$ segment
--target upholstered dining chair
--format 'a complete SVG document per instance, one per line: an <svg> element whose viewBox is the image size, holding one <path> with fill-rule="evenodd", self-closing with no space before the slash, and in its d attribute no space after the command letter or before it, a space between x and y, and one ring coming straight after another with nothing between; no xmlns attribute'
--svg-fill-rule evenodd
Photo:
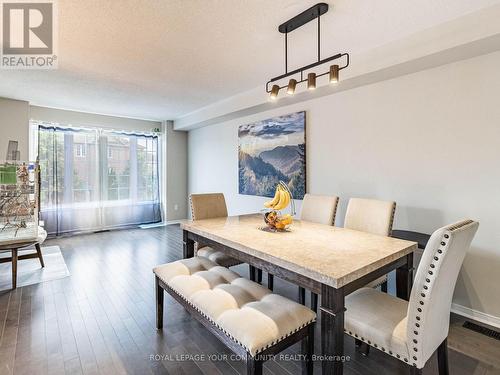
<svg viewBox="0 0 500 375"><path fill-rule="evenodd" d="M411 366L412 374L421 374L423 367L437 349L439 371L439 375L448 375L447 340L449 326L451 302L458 275L467 251L479 225L476 221L466 220L437 229L432 235L425 249L417 270L409 302L371 288L362 288L346 297L345 328L346 333L398 359Z"/></svg>
<svg viewBox="0 0 500 375"><path fill-rule="evenodd" d="M192 220L199 220L222 217L227 217L228 215L227 208L224 195L221 193L210 193L206 194L191 194L189 197L191 209ZM224 267L230 267L243 263L236 259L228 256L222 252L200 243L195 243L197 256L206 258Z"/></svg>
<svg viewBox="0 0 500 375"><path fill-rule="evenodd" d="M302 221L311 222L328 225L334 225L339 200L339 196L331 196L321 195L305 194L303 199L300 219ZM311 309L316 312L318 304L318 294L311 292ZM299 301L301 304L305 304L305 290L303 287L299 287ZM272 275L267 276L272 278ZM269 286L269 279L268 284Z"/></svg>
<svg viewBox="0 0 500 375"><path fill-rule="evenodd" d="M345 217L344 226L346 228L376 234L386 236L391 235L394 216L396 208L396 203L392 201L385 201L372 199L352 198L349 201ZM387 274L369 284L368 287L381 287L382 291L387 292Z"/></svg>
<svg viewBox="0 0 500 375"><path fill-rule="evenodd" d="M335 218L339 199L339 197L335 196L305 194L303 200L300 219L301 221L305 221L329 225L334 225Z"/></svg>

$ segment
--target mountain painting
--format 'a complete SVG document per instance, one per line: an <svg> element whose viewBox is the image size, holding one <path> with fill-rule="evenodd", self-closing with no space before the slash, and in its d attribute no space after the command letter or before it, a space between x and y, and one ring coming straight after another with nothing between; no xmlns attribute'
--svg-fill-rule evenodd
<svg viewBox="0 0 500 375"><path fill-rule="evenodd" d="M306 156L305 133L305 112L302 111L249 124L239 126L239 194L273 197L277 184L281 180L287 184L295 199L303 199L306 185Z"/></svg>

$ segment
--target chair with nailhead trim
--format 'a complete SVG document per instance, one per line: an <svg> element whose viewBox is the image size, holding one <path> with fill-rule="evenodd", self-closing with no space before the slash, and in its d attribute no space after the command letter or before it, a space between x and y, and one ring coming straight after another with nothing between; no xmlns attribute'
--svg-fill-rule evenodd
<svg viewBox="0 0 500 375"><path fill-rule="evenodd" d="M451 303L456 281L466 253L479 225L476 221L466 220L439 229L433 233L425 249L416 274L409 302L371 288L362 288L346 297L345 332L356 339L389 354L411 366L412 374L421 374L421 369L436 350L438 353L439 375L448 375L447 342Z"/></svg>

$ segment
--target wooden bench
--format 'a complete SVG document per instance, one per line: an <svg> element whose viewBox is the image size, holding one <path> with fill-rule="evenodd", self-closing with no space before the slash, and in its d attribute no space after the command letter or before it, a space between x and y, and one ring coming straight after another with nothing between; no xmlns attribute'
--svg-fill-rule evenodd
<svg viewBox="0 0 500 375"><path fill-rule="evenodd" d="M316 315L313 311L306 307L272 292L261 285L242 277L236 273L205 258L195 257L154 267L156 278L157 328L162 329L163 323L164 290L167 292L232 351L246 362L247 374L262 374L263 361L302 340L303 373L312 374L313 368L312 356L314 345L314 330Z"/></svg>

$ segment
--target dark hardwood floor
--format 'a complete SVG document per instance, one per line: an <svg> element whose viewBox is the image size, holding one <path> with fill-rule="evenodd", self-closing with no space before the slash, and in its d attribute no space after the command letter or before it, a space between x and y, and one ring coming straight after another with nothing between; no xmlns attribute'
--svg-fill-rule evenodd
<svg viewBox="0 0 500 375"><path fill-rule="evenodd" d="M154 282L152 266L179 259L182 253L181 233L177 225L157 228L114 231L48 240L45 245L59 245L72 276L66 278L25 287L12 291L0 292L0 374L190 374L231 374L244 373L244 364L232 356L224 346L199 324L192 319L170 296L166 295L164 331L157 332L155 328ZM355 352L353 339L345 337L346 354L351 357L345 366L345 374L374 375L409 374L408 368L398 361L372 348L369 358ZM452 350L450 354L451 374L497 375L498 370ZM300 363L293 358L300 348L296 345L284 353L282 357L266 363L264 372L270 374L300 374ZM291 298L296 298L297 288L276 278L274 291ZM437 373L437 361L433 357L424 370L425 375ZM234 270L247 277L248 267L240 266ZM315 372L320 373L320 365L316 363ZM319 341L315 351L319 353Z"/></svg>

